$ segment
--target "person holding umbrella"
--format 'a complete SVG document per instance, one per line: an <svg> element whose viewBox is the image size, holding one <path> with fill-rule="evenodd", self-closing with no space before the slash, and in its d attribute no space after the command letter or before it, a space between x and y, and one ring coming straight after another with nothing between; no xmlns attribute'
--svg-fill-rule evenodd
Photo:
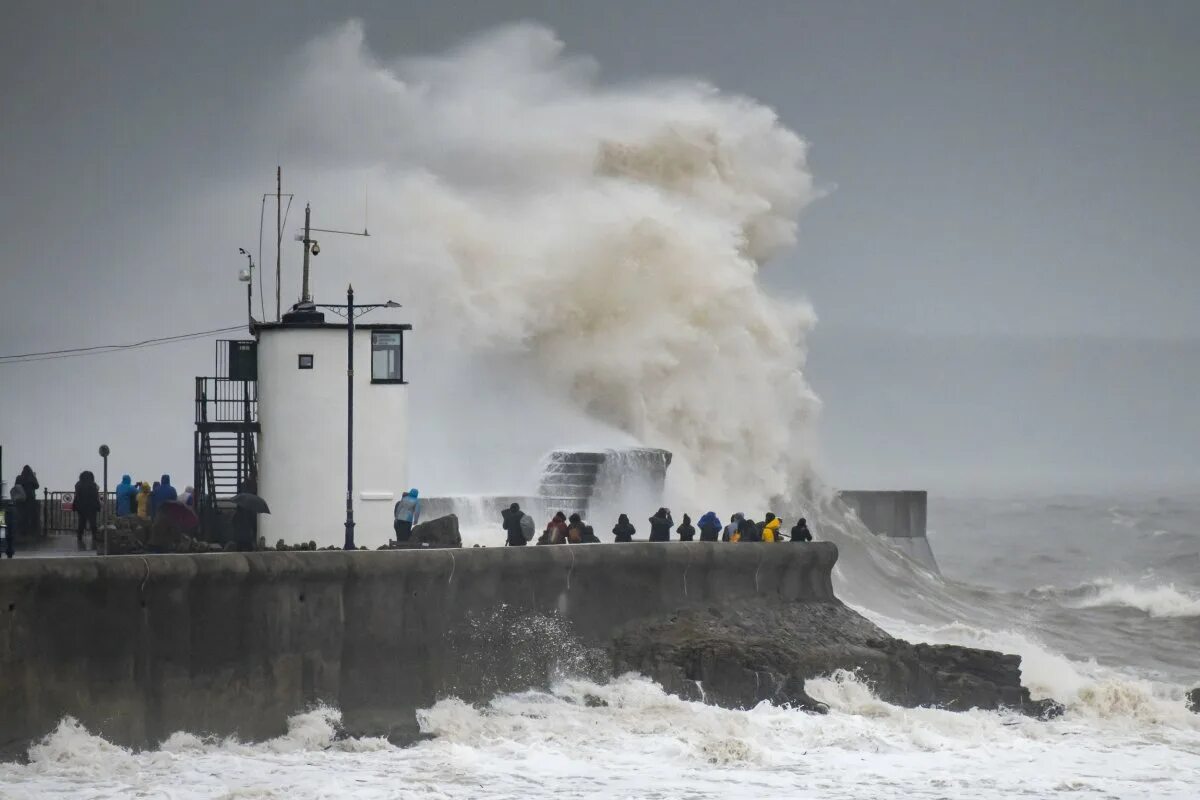
<svg viewBox="0 0 1200 800"><path fill-rule="evenodd" d="M255 551L257 544L257 515L270 512L266 502L256 494L247 491L243 491L233 496L232 501L236 507L233 517L234 539L235 547L238 552L246 552ZM244 484L243 489L249 488Z"/></svg>

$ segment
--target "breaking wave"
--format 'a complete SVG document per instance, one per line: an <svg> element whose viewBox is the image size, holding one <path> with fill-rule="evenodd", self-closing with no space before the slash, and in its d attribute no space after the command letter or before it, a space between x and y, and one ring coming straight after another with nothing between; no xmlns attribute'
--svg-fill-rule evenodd
<svg viewBox="0 0 1200 800"><path fill-rule="evenodd" d="M1200 617L1200 595L1179 589L1172 583L1149 586L1120 582L1105 578L1086 582L1069 590L1061 591L1052 586L1042 587L1030 593L1036 597L1055 597L1069 607L1078 608L1125 608L1138 610L1153 618L1175 618Z"/></svg>
<svg viewBox="0 0 1200 800"><path fill-rule="evenodd" d="M770 296L756 282L760 268L795 242L798 213L818 195L806 163L806 145L770 108L692 79L605 84L593 60L568 54L554 32L534 24L517 24L478 37L443 55L383 62L366 49L361 25L352 21L310 46L284 107L293 150L371 172L373 228L371 284L421 302L411 304L422 325L435 330L421 346L457 347L507 366L497 375L476 371L472 403L500 403L509 413L505 427L535 438L544 427L547 397L559 398L622 435L675 453L669 490L680 500L717 497L752 508L794 492L811 471L811 425L820 404L803 376L805 336L816 318L806 302ZM542 450L575 443L551 440Z"/></svg>
<svg viewBox="0 0 1200 800"><path fill-rule="evenodd" d="M112 745L68 719L31 750L28 765L0 764L0 785L15 797L70 795L84 800L122 795L186 798L473 797L523 798L629 796L767 798L884 796L941 797L969 794L983 800L1091 789L1115 797L1189 797L1193 788L1185 778L1200 747L1200 730L1176 729L1172 748L1164 748L1159 734L1139 718L1089 717L1072 710L1063 719L1042 723L1012 713L899 708L881 701L853 673L841 672L808 684L813 695L831 706L828 716L815 715L763 703L749 710L729 710L679 699L645 678L630 674L600 684L576 679L558 681L551 690L505 694L477 706L449 697L417 713L425 741L403 749L381 740L338 737L339 713L322 707L291 718L287 734L259 744L175 734L156 750L137 753ZM1143 754L1137 759L1112 758L1113 747Z"/></svg>

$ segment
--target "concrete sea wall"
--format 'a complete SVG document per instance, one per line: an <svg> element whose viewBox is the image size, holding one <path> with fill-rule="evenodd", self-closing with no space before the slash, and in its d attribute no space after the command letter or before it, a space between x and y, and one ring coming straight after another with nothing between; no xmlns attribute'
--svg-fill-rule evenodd
<svg viewBox="0 0 1200 800"><path fill-rule="evenodd" d="M940 571L926 535L928 495L924 490L893 491L871 490L844 490L839 492L839 496L857 515L860 521L873 533L888 540L891 545L918 563L935 572Z"/></svg>
<svg viewBox="0 0 1200 800"><path fill-rule="evenodd" d="M176 730L259 739L284 733L287 717L320 701L340 708L349 732L407 738L417 735L414 711L449 695L480 702L497 693L547 684L558 668L603 673L610 669L606 647L619 627L643 617L755 598L773 604L834 600L830 574L838 554L833 544L733 546L698 542L682 543L363 552L291 552L12 560L0 564L0 754L15 756L69 714L111 741L135 747L152 746Z"/></svg>

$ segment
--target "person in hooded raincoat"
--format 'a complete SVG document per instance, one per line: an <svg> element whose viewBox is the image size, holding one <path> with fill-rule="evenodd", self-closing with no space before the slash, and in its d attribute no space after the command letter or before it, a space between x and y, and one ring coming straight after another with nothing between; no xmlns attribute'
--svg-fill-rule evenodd
<svg viewBox="0 0 1200 800"><path fill-rule="evenodd" d="M170 476L163 473L156 489L152 491L150 507L150 513L152 518L157 515L158 510L162 504L168 501L173 501L178 499L177 492L170 482Z"/></svg>
<svg viewBox="0 0 1200 800"><path fill-rule="evenodd" d="M670 510L666 507L662 507L649 519L650 527L649 541L656 542L665 542L670 541L670 535L671 529L674 525Z"/></svg>
<svg viewBox="0 0 1200 800"><path fill-rule="evenodd" d="M809 529L805 518L800 518L796 524L791 530L791 542L812 542L812 535Z"/></svg>
<svg viewBox="0 0 1200 800"><path fill-rule="evenodd" d="M419 494L417 488L410 488L394 506L394 528L397 543L403 543L409 541L412 529L419 521L420 507Z"/></svg>
<svg viewBox="0 0 1200 800"><path fill-rule="evenodd" d="M538 540L538 544L564 544L567 540L567 534L568 524L565 512L559 511L554 516L547 525L542 535Z"/></svg>
<svg viewBox="0 0 1200 800"><path fill-rule="evenodd" d="M636 533L636 529L630 522L626 514L620 514L617 522L612 531L616 542L621 543L632 542L632 536Z"/></svg>
<svg viewBox="0 0 1200 800"><path fill-rule="evenodd" d="M695 534L695 527L692 525L690 516L686 512L683 516L683 522L675 529L680 537L680 541L693 541Z"/></svg>
<svg viewBox="0 0 1200 800"><path fill-rule="evenodd" d="M601 543L594 531L593 526L589 525L584 525L581 543Z"/></svg>
<svg viewBox="0 0 1200 800"><path fill-rule="evenodd" d="M115 489L116 513L117 517L122 517L129 516L135 512L135 501L137 490L131 479L131 475L125 474Z"/></svg>
<svg viewBox="0 0 1200 800"><path fill-rule="evenodd" d="M146 520L150 519L150 513L152 490L150 484L143 481L138 486L138 491L136 497L136 512L138 517Z"/></svg>
<svg viewBox="0 0 1200 800"><path fill-rule="evenodd" d="M722 536L722 541L727 542L735 542L740 541L740 525L744 518L743 513L739 512L732 515L729 524L724 528Z"/></svg>
<svg viewBox="0 0 1200 800"><path fill-rule="evenodd" d="M780 541L779 532L782 522L772 513L768 512L761 530L761 540L764 542L776 542Z"/></svg>
<svg viewBox="0 0 1200 800"><path fill-rule="evenodd" d="M527 542L522 529L521 520L524 515L518 504L514 502L506 509L501 511L503 527L506 533L506 546L526 546Z"/></svg>
<svg viewBox="0 0 1200 800"><path fill-rule="evenodd" d="M581 517L578 513L574 513L569 517L566 538L567 543L574 544L578 544L583 543L585 525Z"/></svg>
<svg viewBox="0 0 1200 800"><path fill-rule="evenodd" d="M701 517L697 524L700 534L700 541L717 542L722 529L721 523L715 512L709 511Z"/></svg>
<svg viewBox="0 0 1200 800"><path fill-rule="evenodd" d="M38 502L36 492L41 487L36 475L29 465L25 465L14 483L24 491L24 499L18 502L16 510L19 521L19 528L23 536L30 537L35 536L39 528Z"/></svg>
<svg viewBox="0 0 1200 800"><path fill-rule="evenodd" d="M742 519L739 523L739 542L762 542L760 527L752 519Z"/></svg>
<svg viewBox="0 0 1200 800"><path fill-rule="evenodd" d="M84 528L89 528L95 544L97 533L97 516L101 509L100 489L95 480L93 472L85 471L80 474L79 481L75 484L74 505L74 510L77 520L77 544L80 549L84 549Z"/></svg>

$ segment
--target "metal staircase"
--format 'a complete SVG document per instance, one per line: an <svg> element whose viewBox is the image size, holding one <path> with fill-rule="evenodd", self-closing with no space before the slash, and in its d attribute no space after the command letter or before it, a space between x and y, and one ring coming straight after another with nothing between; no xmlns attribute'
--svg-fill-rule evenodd
<svg viewBox="0 0 1200 800"><path fill-rule="evenodd" d="M196 377L195 387L194 484L202 525L209 527L219 516L219 501L230 497L248 486L257 486L257 440L261 430L257 416L257 389L254 341L217 341L217 377Z"/></svg>

